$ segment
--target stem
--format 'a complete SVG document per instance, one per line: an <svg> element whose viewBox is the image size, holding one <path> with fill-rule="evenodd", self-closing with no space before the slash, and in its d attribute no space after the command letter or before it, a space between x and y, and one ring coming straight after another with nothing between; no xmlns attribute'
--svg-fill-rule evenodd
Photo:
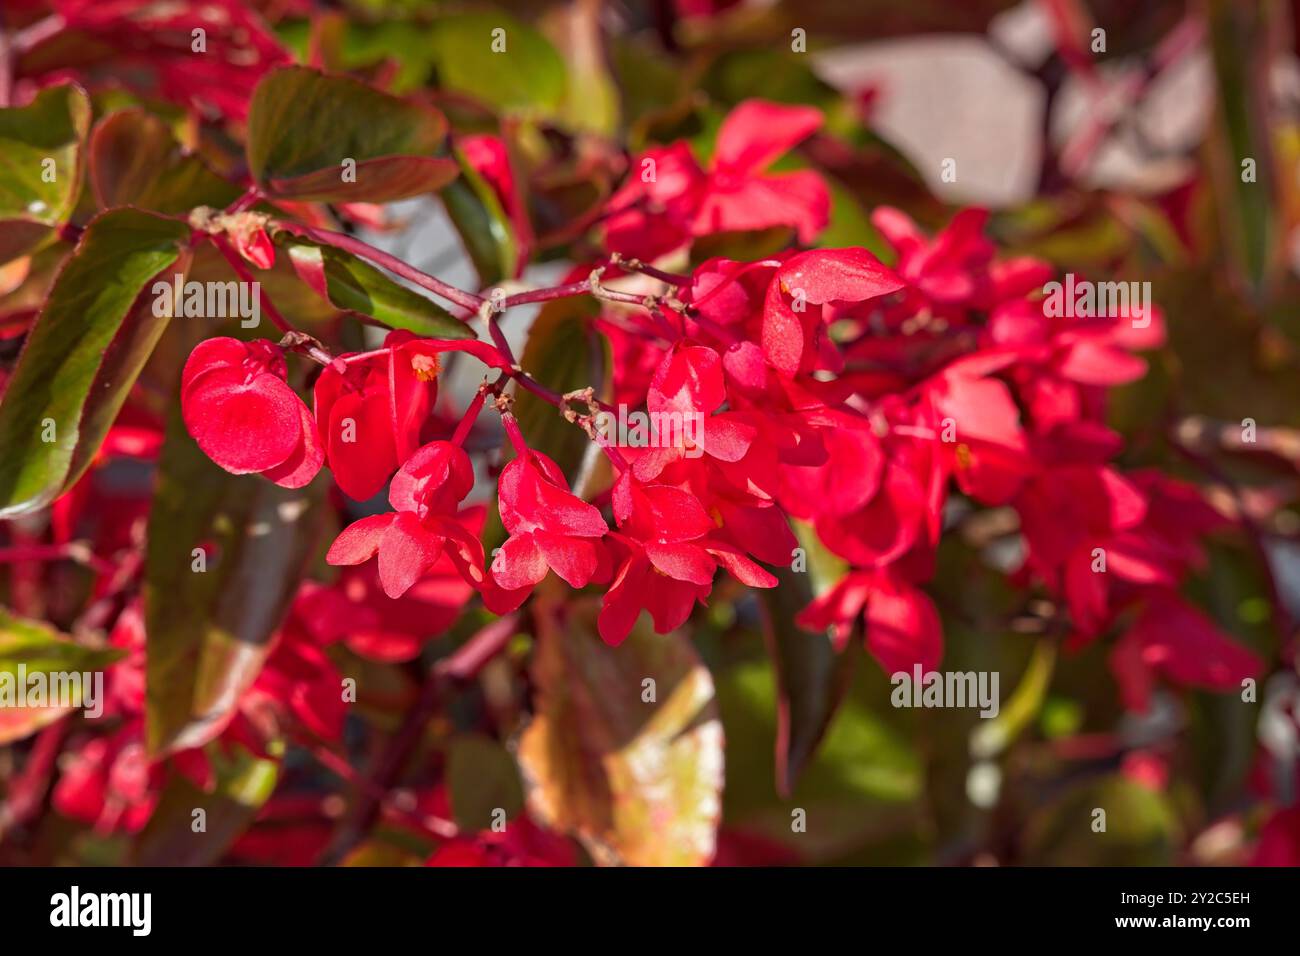
<svg viewBox="0 0 1300 956"><path fill-rule="evenodd" d="M640 273L678 287L691 286L693 279L689 276L668 272L643 262L639 259L634 257L625 257L616 252L611 254L610 261L612 265L618 266L626 270Z"/></svg>
<svg viewBox="0 0 1300 956"><path fill-rule="evenodd" d="M334 864L346 856L357 843L361 841L377 819L387 792L394 786L421 739L429 722L448 691L454 686L472 680L492 658L504 648L517 627L520 616L516 613L498 619L478 631L451 656L435 664L428 674L419 697L406 716L401 727L378 762L374 773L362 787L361 798L354 812L323 855L323 862Z"/></svg>
<svg viewBox="0 0 1300 956"><path fill-rule="evenodd" d="M468 406L451 439L452 443L460 448L468 436L484 404L486 393L486 388L480 388Z"/></svg>
<svg viewBox="0 0 1300 956"><path fill-rule="evenodd" d="M501 417L504 428L518 456L522 458L528 454L528 449L516 418L510 412L504 412Z"/></svg>
<svg viewBox="0 0 1300 956"><path fill-rule="evenodd" d="M246 210L255 204L263 198L260 189L255 185L248 188L245 192L228 206L225 211L228 214L235 214Z"/></svg>
<svg viewBox="0 0 1300 956"><path fill-rule="evenodd" d="M356 787L380 803L380 810L389 810L438 838L445 839L459 836L459 829L454 822L443 818L406 809L389 799L388 793L377 788L374 783L358 773L342 756L323 746L316 746L310 750L319 763L348 784Z"/></svg>
<svg viewBox="0 0 1300 956"><path fill-rule="evenodd" d="M95 555L87 542L75 541L64 544L37 544L4 548L0 548L0 563L15 562L37 562L63 560L71 560L90 568L98 573L105 574L113 571L116 567L113 563Z"/></svg>
<svg viewBox="0 0 1300 956"><path fill-rule="evenodd" d="M2 23L0 23L0 108L6 108L10 106L12 101L12 91L14 79L13 66L13 56L10 38Z"/></svg>
<svg viewBox="0 0 1300 956"><path fill-rule="evenodd" d="M519 364L516 359L505 335L499 324L498 318L499 312L495 307L489 310L485 308L485 322L494 344L505 359L512 367L518 368Z"/></svg>
<svg viewBox="0 0 1300 956"><path fill-rule="evenodd" d="M0 806L0 842L11 827L25 825L41 807L45 793L50 783L69 723L64 716L40 731L30 752L21 775L10 785L7 798Z"/></svg>
<svg viewBox="0 0 1300 956"><path fill-rule="evenodd" d="M608 289L596 284L589 279L559 286L525 291L509 296L504 300L503 308L589 294L607 301L637 305L649 309L656 300L654 296L648 296Z"/></svg>
<svg viewBox="0 0 1300 956"><path fill-rule="evenodd" d="M275 227L312 240L335 247L367 260L440 296L466 309L476 312L481 308L485 300L480 296L452 286L409 265L396 257L343 233L280 221L276 221Z"/></svg>
<svg viewBox="0 0 1300 956"><path fill-rule="evenodd" d="M11 43L11 48L21 54L30 50L45 40L63 32L67 25L63 17L56 14L52 14L14 34Z"/></svg>

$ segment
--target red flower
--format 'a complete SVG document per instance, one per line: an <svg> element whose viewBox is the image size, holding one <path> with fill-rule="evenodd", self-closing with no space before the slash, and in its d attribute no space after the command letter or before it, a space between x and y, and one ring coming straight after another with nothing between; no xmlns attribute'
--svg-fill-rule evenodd
<svg viewBox="0 0 1300 956"><path fill-rule="evenodd" d="M827 306L862 303L896 291L903 287L902 280L864 248L814 250L797 254L780 266L768 287L764 308L761 340L764 354L773 367L787 374L810 371L819 365L838 371L843 362L827 335Z"/></svg>
<svg viewBox="0 0 1300 956"><path fill-rule="evenodd" d="M1120 686L1125 705L1132 710L1146 711L1156 674L1177 684L1223 692L1240 689L1243 679L1259 675L1263 663L1254 653L1231 640L1200 612L1171 592L1163 592L1152 598L1133 625L1116 644L1110 656L1110 665Z"/></svg>
<svg viewBox="0 0 1300 956"><path fill-rule="evenodd" d="M706 176L684 141L669 146L650 148L634 161L629 179L608 201L609 216L606 221L605 236L606 248L652 260L691 240L691 221L706 185Z"/></svg>
<svg viewBox="0 0 1300 956"><path fill-rule="evenodd" d="M866 646L887 673L910 672L916 664L925 672L937 668L943 655L943 634L939 616L929 596L919 589L888 573L858 571L850 573L801 612L796 620L800 626L812 630L830 630L836 643L841 646L847 641L855 619L861 614L864 618Z"/></svg>
<svg viewBox="0 0 1300 956"><path fill-rule="evenodd" d="M333 601L321 604L315 618L320 633L335 632L354 653L374 660L403 662L417 657L427 639L443 634L454 624L475 592L473 586L463 578L449 555L445 551L429 571L399 598L392 599L383 594L375 565L364 565L345 569L329 593L350 610L340 612ZM457 519L471 534L480 535L486 511L483 506L474 506L460 511ZM347 626L339 630L340 619Z"/></svg>
<svg viewBox="0 0 1300 956"><path fill-rule="evenodd" d="M641 485L626 471L615 485L613 500L615 518L621 527L617 538L628 550L607 593L598 621L599 633L608 644L616 645L626 638L643 608L651 613L657 633L666 633L684 624L696 601L708 597L716 569L721 564L742 582L754 587L775 587L777 579L746 557L733 545L708 536L717 529L698 500L688 492L664 484Z"/></svg>
<svg viewBox="0 0 1300 956"><path fill-rule="evenodd" d="M598 509L571 494L564 475L553 461L541 453L529 451L513 459L503 470L499 482L499 501L502 523L510 534L492 568L493 577L502 588L513 590L532 587L541 581L550 569L574 588L584 588L607 558L599 540L609 530Z"/></svg>
<svg viewBox="0 0 1300 956"><path fill-rule="evenodd" d="M385 593L391 598L400 597L439 560L445 548L463 575L477 585L482 583L482 544L457 520L456 505L473 489L473 467L464 450L450 442L437 440L419 449L401 468L389 487L389 502L397 511L363 518L344 529L328 550L327 562L334 565L357 565L378 554L379 578Z"/></svg>
<svg viewBox="0 0 1300 956"><path fill-rule="evenodd" d="M710 414L726 401L721 361L714 349L679 342L664 358L650 383L647 406L653 421L659 422L657 447L625 450L633 462L633 472L640 481L652 481L669 465L686 457L698 459L702 454L726 463L738 462L745 457L756 434L756 429L734 413Z"/></svg>
<svg viewBox="0 0 1300 956"><path fill-rule="evenodd" d="M820 128L824 117L815 108L749 100L738 105L721 124L710 169L703 171L684 142L648 150L633 162L630 180L608 201L605 242L607 248L652 259L683 245L691 238L723 231L754 231L782 225L795 229L801 242L810 242L829 220L830 199L826 184L816 172L802 170L772 175L764 172L771 163Z"/></svg>
<svg viewBox="0 0 1300 956"><path fill-rule="evenodd" d="M795 229L800 243L810 243L829 221L830 199L826 184L816 172L802 170L777 174L763 174L777 158L814 133L824 122L820 111L811 107L780 104L752 98L737 105L723 122L718 135L708 180L692 226L696 237L722 231L754 231L784 224Z"/></svg>
<svg viewBox="0 0 1300 956"><path fill-rule="evenodd" d="M298 488L308 484L319 470L324 458L314 421L305 404L286 383L286 369L282 349L265 339L247 343L221 336L201 342L190 355L183 372L181 396L183 417L187 428L205 454L227 471L236 474L261 473L283 487Z"/></svg>
<svg viewBox="0 0 1300 956"><path fill-rule="evenodd" d="M401 462L407 460L419 445L420 430L436 399L441 347L404 331L393 331L384 342L386 350L370 358L346 364L339 362L324 368L314 387L314 405L330 468L341 490L353 499L365 501L380 491Z"/></svg>

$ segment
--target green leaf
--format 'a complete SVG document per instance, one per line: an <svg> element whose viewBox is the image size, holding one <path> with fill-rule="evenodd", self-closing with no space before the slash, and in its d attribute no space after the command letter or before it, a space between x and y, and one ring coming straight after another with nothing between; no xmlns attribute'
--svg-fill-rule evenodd
<svg viewBox="0 0 1300 956"><path fill-rule="evenodd" d="M86 93L77 85L65 84L44 89L25 107L0 109L0 264L30 251L54 234L56 226L66 222L76 204L82 179L83 151L91 120L91 105Z"/></svg>
<svg viewBox="0 0 1300 956"><path fill-rule="evenodd" d="M81 644L41 623L17 617L0 608L0 746L28 736L81 704L81 684L69 684L70 688L78 698L69 706L61 706L48 702L43 706L18 706L19 695L24 691L19 686L18 665L23 666L26 677L36 674L67 673L83 674L102 670L126 652L111 648L94 648Z"/></svg>
<svg viewBox="0 0 1300 956"><path fill-rule="evenodd" d="M197 206L225 207L238 197L240 190L210 170L199 156L185 153L163 120L141 109L135 108L114 112L97 125L90 139L90 176L96 199L102 208L130 205L167 214L185 214Z"/></svg>
<svg viewBox="0 0 1300 956"><path fill-rule="evenodd" d="M577 835L597 863L639 865L706 865L715 850L723 771L723 738L711 677L683 633L657 635L640 626L618 648L607 647L595 633L595 602L567 602L538 606L539 639L532 673L537 692L534 718L522 735L517 755L528 785L528 806L548 827ZM644 701L646 679L654 680L654 701Z"/></svg>
<svg viewBox="0 0 1300 956"><path fill-rule="evenodd" d="M571 129L612 136L619 127L620 95L608 65L600 21L601 4L575 3L552 11L554 29L548 31L555 38L569 72L561 110L562 121Z"/></svg>
<svg viewBox="0 0 1300 956"><path fill-rule="evenodd" d="M469 164L460 150L452 150L460 171L460 177L441 190L441 196L450 218L461 238L466 250L478 273L481 286L488 286L515 275L519 264L519 249L513 227L493 189Z"/></svg>
<svg viewBox="0 0 1300 956"><path fill-rule="evenodd" d="M871 222L868 214L849 189L833 177L823 176L831 195L831 215L829 224L818 238L818 245L828 248L863 247L884 261L893 261L894 253Z"/></svg>
<svg viewBox="0 0 1300 956"><path fill-rule="evenodd" d="M609 401L612 390L612 363L607 340L592 328L591 319L599 314L599 304L591 297L574 297L548 302L534 319L520 362L528 373L560 394L590 386L595 387L597 399ZM514 411L529 446L551 457L560 467L578 494L590 491L596 478L594 470L603 466L604 456L582 429L568 422L553 405L522 389L517 389ZM579 403L576 409L585 413L585 408Z"/></svg>
<svg viewBox="0 0 1300 956"><path fill-rule="evenodd" d="M253 683L269 650L270 639L289 606L316 542L320 504L326 482L323 475L305 489L287 490L257 476L232 476L211 462L187 434L177 408L171 417L159 465L158 487L149 517L144 589L147 641L146 743L151 754L200 745L220 732L243 691ZM204 554L204 570L196 570L196 548Z"/></svg>
<svg viewBox="0 0 1300 956"><path fill-rule="evenodd" d="M57 279L24 345L0 406L0 518L25 513L46 505L81 475L92 459L165 326L168 318L155 315L144 293L153 278L177 263L190 232L187 224L131 209L108 211L92 221Z"/></svg>
<svg viewBox="0 0 1300 956"><path fill-rule="evenodd" d="M499 11L458 14L441 18L435 25L429 42L433 52L440 86L466 94L499 111L555 114L560 108L565 95L566 82L564 60L544 36L530 26Z"/></svg>
<svg viewBox="0 0 1300 956"><path fill-rule="evenodd" d="M765 230L720 232L701 237L693 243L690 254L693 267L711 258L720 257L743 261L749 261L765 258L789 247L795 239L794 229L783 226L776 226Z"/></svg>
<svg viewBox="0 0 1300 956"><path fill-rule="evenodd" d="M204 866L216 863L252 822L258 811L272 795L278 779L278 767L275 761L259 758L236 744L228 755L215 746L208 747L208 756L215 772L216 782L211 792L200 789L179 773L173 771L147 824L138 837L133 863L139 866ZM195 827L201 818L204 829L196 832Z"/></svg>
<svg viewBox="0 0 1300 956"><path fill-rule="evenodd" d="M778 587L760 591L764 611L764 635L773 663L778 689L775 765L777 793L789 796L801 771L812 756L827 729L852 676L852 657L836 650L830 633L809 633L793 623L796 615L844 573L843 563L829 553L807 526L800 525L800 542L808 557L809 565L805 574L786 568L777 569Z"/></svg>
<svg viewBox="0 0 1300 956"><path fill-rule="evenodd" d="M490 829L496 821L498 810L503 811L507 820L516 817L523 807L523 790L515 760L499 742L483 735L463 734L451 739L447 759L447 778L453 817L461 830L482 831Z"/></svg>
<svg viewBox="0 0 1300 956"><path fill-rule="evenodd" d="M777 726L777 682L772 666L764 661L746 661L718 674L718 700L728 741L724 817L728 826L786 847L794 858L810 862L831 862L870 848L869 863L907 863L922 859L924 772L908 733L909 715L889 707L890 682L874 663L858 660L853 685L838 708L820 747L813 753L788 798L772 791L775 763L770 742ZM802 809L806 815L806 833L792 830L793 812ZM859 645L853 643L843 654L864 657Z"/></svg>
<svg viewBox="0 0 1300 956"><path fill-rule="evenodd" d="M1078 784L1034 811L1024 829L1024 862L1030 865L1082 866L1172 866L1176 861L1176 853L1185 835L1170 796L1116 774L1097 780ZM1104 810L1104 830L1099 829L1103 818L1096 813Z"/></svg>
<svg viewBox="0 0 1300 956"><path fill-rule="evenodd" d="M352 254L333 248L295 239L284 243L296 271L319 294L340 309L365 315L390 328L408 330L423 336L454 339L475 337L473 330L433 301L392 280L382 272Z"/></svg>
<svg viewBox="0 0 1300 956"><path fill-rule="evenodd" d="M1218 103L1209 143L1215 158L1211 183L1215 186L1221 237L1237 277L1259 293L1265 291L1285 265L1286 257L1279 245L1286 232L1278 215L1285 207L1274 140L1280 123L1270 78L1278 64L1270 38L1289 28L1282 9L1269 4L1255 5L1213 0L1206 7L1208 47L1212 58ZM1252 159L1255 175L1245 182L1243 160Z"/></svg>
<svg viewBox="0 0 1300 956"><path fill-rule="evenodd" d="M422 855L391 840L376 838L361 843L342 860L339 865L350 867L418 867L423 865L424 858L428 856L427 852Z"/></svg>
<svg viewBox="0 0 1300 956"><path fill-rule="evenodd" d="M359 81L295 66L272 71L257 85L250 108L247 153L250 170L262 190L274 197L334 202L386 202L437 190L456 177L456 163L444 156L433 156L445 139L446 121L435 109L383 93ZM355 182L344 181L344 162L355 160Z"/></svg>

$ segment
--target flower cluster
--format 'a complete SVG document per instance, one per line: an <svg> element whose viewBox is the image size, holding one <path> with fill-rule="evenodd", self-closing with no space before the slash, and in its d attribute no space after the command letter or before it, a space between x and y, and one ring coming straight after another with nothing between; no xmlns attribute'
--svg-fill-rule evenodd
<svg viewBox="0 0 1300 956"><path fill-rule="evenodd" d="M494 612L516 609L551 571L570 587L602 590L601 636L618 645L645 610L660 633L679 628L712 592L719 568L750 588L775 587L773 568L790 567L801 547L790 522L807 527L848 569L798 617L807 629L830 629L841 646L861 620L867 646L888 672L938 666L944 650L940 618L925 589L956 493L975 506L1011 509L1021 530L1022 561L1009 572L1059 601L1072 648L1127 622L1110 658L1128 704L1144 708L1154 677L1222 691L1257 672L1259 662L1178 597L1178 587L1202 559L1199 538L1226 521L1189 486L1155 472L1123 473L1114 463L1122 442L1104 421L1106 390L1143 375L1141 352L1161 344L1164 326L1158 312L1068 320L1046 316L1041 292L1053 273L1043 261L998 258L981 209L964 210L932 237L898 210L885 207L871 218L893 254L891 267L863 248L791 250L754 262L710 258L685 277L643 270L644 300L629 295L611 332L615 394L652 416L699 421L700 429L645 448L601 440L613 483L592 502L576 496L556 462L531 447L508 409L502 413L514 456L499 472L496 500L506 537L490 557L473 528L474 465L461 443L484 403L482 391L454 436L430 433L442 351L469 350L505 381L525 375L498 343L447 343L393 331L378 351L333 356L314 380L312 412L286 383L283 355L272 343L209 339L190 356L182 394L189 431L214 461L233 473L257 472L289 488L308 482L325 462L345 495L365 501L388 485L389 512L362 517L342 532L327 553L334 566L375 564L383 594L396 600L446 566ZM827 186L813 172L765 173L768 163L819 128L818 111L750 100L727 117L706 170L684 142L651 150L633 162L628 184L609 199L603 239L618 255L577 272L640 266L622 254L663 255L711 232L788 225L806 243L826 224ZM590 431L591 420L562 400L556 410Z"/></svg>

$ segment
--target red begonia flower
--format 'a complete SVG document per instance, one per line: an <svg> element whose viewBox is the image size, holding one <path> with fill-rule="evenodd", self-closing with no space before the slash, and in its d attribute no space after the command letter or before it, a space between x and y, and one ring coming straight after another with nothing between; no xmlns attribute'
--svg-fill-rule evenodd
<svg viewBox="0 0 1300 956"><path fill-rule="evenodd" d="M604 641L615 646L627 636L643 608L651 613L657 633L666 633L684 623L696 601L708 597L717 566L723 566L740 581L754 587L775 587L777 579L741 553L738 548L711 535L717 528L696 497L679 488L661 484L644 485L634 479L630 471L620 475L613 492L613 510L621 532L616 536L627 552L606 595L597 625Z"/></svg>
<svg viewBox="0 0 1300 956"><path fill-rule="evenodd" d="M810 243L829 221L830 194L819 174L806 170L775 174L763 173L770 164L819 129L824 119L816 108L751 99L738 104L724 120L719 132L708 179L692 228L696 236L725 231L753 231L783 224L795 229L800 243Z"/></svg>
<svg viewBox="0 0 1300 956"><path fill-rule="evenodd" d="M938 614L930 598L918 588L889 573L855 571L848 574L829 590L817 598L797 616L796 621L801 627L818 631L829 630L836 644L842 647L847 640L856 619L863 615L866 647L887 673L910 672L917 664L925 671L938 668L943 652L943 633Z"/></svg>
<svg viewBox="0 0 1300 956"><path fill-rule="evenodd" d="M467 454L458 446L446 441L435 441L419 449L401 468L389 487L389 499L396 512L362 518L343 530L327 552L327 562L336 565L359 565L377 554L379 578L385 593L391 598L400 597L436 563L446 547L453 560L461 556L474 583L482 583L482 545L458 520L455 507L473 488L473 469Z"/></svg>
<svg viewBox="0 0 1300 956"><path fill-rule="evenodd" d="M1155 677L1159 675L1178 685L1220 691L1239 689L1244 678L1258 676L1263 664L1253 652L1233 641L1200 612L1170 591L1154 595L1139 617L1112 649L1110 663L1126 706L1139 712L1147 709Z"/></svg>
<svg viewBox="0 0 1300 956"><path fill-rule="evenodd" d="M705 455L723 462L734 463L745 457L757 431L739 415L732 413L712 414L726 400L721 361L717 353L709 347L679 343L664 358L650 384L646 405L653 421L659 423L656 429L658 441L654 447L632 450L633 472L640 481L650 481L658 477L665 467L686 457L695 458Z"/></svg>
<svg viewBox="0 0 1300 956"><path fill-rule="evenodd" d="M235 474L262 473L278 484L295 489L307 485L319 470L325 456L317 436L316 424L304 403L285 381L286 369L282 351L270 341L258 340L247 343L223 337L204 341L192 351L182 374L182 414L187 428L203 452L224 469Z"/></svg>
<svg viewBox="0 0 1300 956"><path fill-rule="evenodd" d="M420 338L405 330L390 331L381 350L358 360L349 360L349 354L323 369L314 386L315 415L330 468L341 490L355 500L367 500L377 494L402 462L407 461L420 445L420 433L435 403L441 354L448 351L467 351L491 367L508 368L507 364L489 344L473 340L448 340Z"/></svg>
<svg viewBox="0 0 1300 956"><path fill-rule="evenodd" d="M550 569L576 589L584 587L596 573L605 553L599 540L609 530L598 509L573 495L559 467L548 457L534 450L513 459L503 470L499 482L499 503L502 522L510 536L503 544L501 554L492 563L492 574L499 585L508 590L531 588L543 579Z"/></svg>
<svg viewBox="0 0 1300 956"><path fill-rule="evenodd" d="M838 354L828 339L825 305L862 303L899 290L905 283L865 249L846 248L814 250L796 254L778 268L767 290L761 338L763 351L774 368L787 374L811 370L819 360L827 367L838 370Z"/></svg>
<svg viewBox="0 0 1300 956"><path fill-rule="evenodd" d="M810 242L829 220L830 193L821 177L809 169L771 175L765 171L772 162L820 128L824 117L815 108L749 100L738 105L722 122L709 171L702 169L684 142L649 149L633 161L627 182L607 202L605 247L651 260L697 237L724 231L754 231L782 225L794 229L802 243Z"/></svg>

